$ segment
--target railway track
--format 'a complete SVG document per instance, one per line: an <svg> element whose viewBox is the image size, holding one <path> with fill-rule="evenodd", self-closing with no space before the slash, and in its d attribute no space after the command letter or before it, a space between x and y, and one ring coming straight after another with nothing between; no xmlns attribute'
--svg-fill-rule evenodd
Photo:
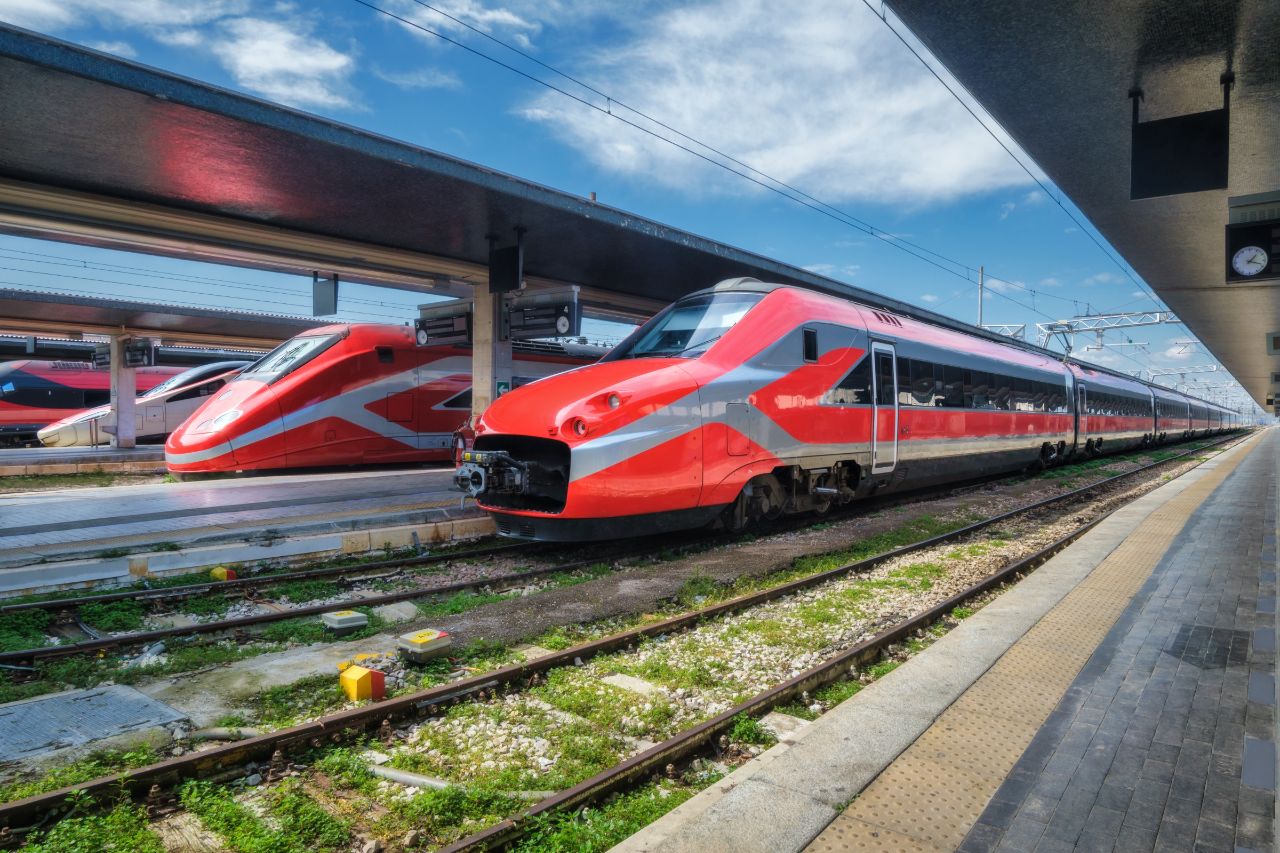
<svg viewBox="0 0 1280 853"><path fill-rule="evenodd" d="M453 704L531 688L553 670L583 664L597 657L635 647L646 640L688 631L703 623L783 599L842 578L864 574L894 560L992 530L1020 518L1026 519L1104 494L1142 473L1180 462L1209 448L1201 446L1162 460L892 551L559 651L549 655L377 703L340 712L291 727L1 805L0 822L10 837L35 823L66 812L73 791L77 802L104 801L127 793L159 808L168 788L185 779L229 776L251 762L270 768L269 777L287 767L290 756L340 743L355 743L370 730L389 738L395 727L438 716ZM1102 520L1111 508L1030 555L1021 558L942 601L846 649L797 676L772 687L580 783L548 797L513 816L451 845L450 850L499 846L515 842L535 818L590 803L703 749L743 714L757 714L827 682L846 677L850 671L964 603L1036 567ZM1229 436L1211 446L1240 439Z"/></svg>
<svg viewBox="0 0 1280 853"><path fill-rule="evenodd" d="M430 586L416 586L379 595L355 597L342 601L284 608L273 612L118 634L99 631L80 618L80 609L129 600L158 609L210 594L249 597L255 591L290 582L329 579L350 583L391 571L397 572L458 561L516 554L530 558L575 550L539 543L506 543L468 550L268 574L230 580L30 601L0 606L0 618L32 611L48 612L54 625L78 626L88 639L45 646L0 652L0 666L16 679L33 672L41 662L140 647L175 638L228 634L247 641L252 630L280 622L340 610L427 599L494 587L504 589L522 586L554 574L577 571L602 562L648 555L652 548L646 541L637 547L607 548L586 547L589 557L511 573ZM851 504L825 516L828 520L862 512L878 511L943 495L963 494L1011 476L1002 473L957 485L951 484ZM734 541L735 535L692 532L672 537L674 549L709 547ZM813 519L795 516L772 524L766 533L783 533L809 525Z"/></svg>

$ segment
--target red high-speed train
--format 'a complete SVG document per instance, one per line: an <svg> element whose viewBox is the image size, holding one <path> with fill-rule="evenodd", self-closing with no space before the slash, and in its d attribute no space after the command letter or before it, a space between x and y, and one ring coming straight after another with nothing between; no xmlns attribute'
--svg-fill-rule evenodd
<svg viewBox="0 0 1280 853"><path fill-rule="evenodd" d="M465 453L455 481L493 515L503 535L550 540L590 540L695 527L718 521L736 528L786 513L813 511L880 492L1059 462L1072 456L1117 451L1155 442L1177 440L1235 427L1235 412L1031 347L1007 344L803 289L737 278L681 299L648 321L595 365L548 379L498 399L478 421L474 450Z"/></svg>
<svg viewBox="0 0 1280 853"><path fill-rule="evenodd" d="M110 396L110 370L95 369L89 362L20 360L0 364L0 446L38 445L37 434L40 429L79 410L109 403ZM143 394L167 379L182 372L183 367L146 367L136 369L136 391Z"/></svg>
<svg viewBox="0 0 1280 853"><path fill-rule="evenodd" d="M344 466L364 464L450 461L453 435L471 409L471 350L452 346L417 346L410 327L372 324L322 326L291 339L253 364L195 411L165 442L168 470L180 474ZM562 344L517 343L512 387L594 361L604 352L600 348Z"/></svg>

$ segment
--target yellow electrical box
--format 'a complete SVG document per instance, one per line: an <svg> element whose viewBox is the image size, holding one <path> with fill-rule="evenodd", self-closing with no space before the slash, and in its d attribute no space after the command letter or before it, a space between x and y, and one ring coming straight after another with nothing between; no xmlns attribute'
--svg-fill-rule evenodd
<svg viewBox="0 0 1280 853"><path fill-rule="evenodd" d="M340 683L343 690L348 699L353 701L366 700L380 700L385 698L385 677L382 672L355 665L352 665L343 670L340 676Z"/></svg>
<svg viewBox="0 0 1280 853"><path fill-rule="evenodd" d="M222 581L237 580L237 574L235 570L224 566L216 566L210 572L210 576L215 580Z"/></svg>

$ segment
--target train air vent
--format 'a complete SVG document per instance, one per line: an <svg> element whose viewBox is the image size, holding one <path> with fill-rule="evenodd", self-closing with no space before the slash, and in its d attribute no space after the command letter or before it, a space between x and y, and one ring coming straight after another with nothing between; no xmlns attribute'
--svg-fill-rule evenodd
<svg viewBox="0 0 1280 853"><path fill-rule="evenodd" d="M510 535L511 531L511 524L509 520L500 517L496 519L496 526L499 533L503 535Z"/></svg>
<svg viewBox="0 0 1280 853"><path fill-rule="evenodd" d="M882 322L891 325L902 327L903 325L900 319L890 314L879 311L873 311L873 314Z"/></svg>
<svg viewBox="0 0 1280 853"><path fill-rule="evenodd" d="M519 527L519 536L526 538L533 538L535 534L534 523L526 521L521 523Z"/></svg>

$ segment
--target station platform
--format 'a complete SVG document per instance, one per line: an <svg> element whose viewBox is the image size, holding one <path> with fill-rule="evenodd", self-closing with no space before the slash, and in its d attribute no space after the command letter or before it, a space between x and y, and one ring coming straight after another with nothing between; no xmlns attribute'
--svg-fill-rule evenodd
<svg viewBox="0 0 1280 853"><path fill-rule="evenodd" d="M1067 549L912 659L615 848L620 851L1101 851L1270 851L1275 849L1277 734L1275 681L1277 481L1280 470L1280 429L1261 433L1116 512Z"/></svg>
<svg viewBox="0 0 1280 853"><path fill-rule="evenodd" d="M0 449L0 476L68 474L97 472L126 473L162 473L165 469L163 445L157 444L124 449L106 447L76 447L6 448Z"/></svg>
<svg viewBox="0 0 1280 853"><path fill-rule="evenodd" d="M418 537L424 543L452 536L452 531L436 528L464 520L487 521L469 500L465 506L451 484L452 467L387 469L33 492L0 495L0 592L192 568L204 565L189 558L202 548L213 563L270 559L324 551L360 552L390 544L398 548L412 542L411 534L383 537L371 531L436 525Z"/></svg>

